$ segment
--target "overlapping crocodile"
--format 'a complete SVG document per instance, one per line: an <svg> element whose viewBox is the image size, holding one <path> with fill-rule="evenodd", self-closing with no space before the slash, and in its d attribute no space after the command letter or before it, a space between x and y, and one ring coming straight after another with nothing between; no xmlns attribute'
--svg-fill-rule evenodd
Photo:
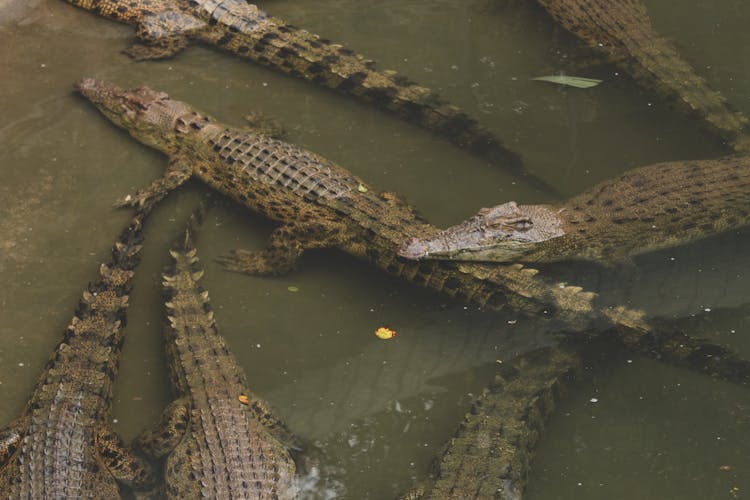
<svg viewBox="0 0 750 500"><path fill-rule="evenodd" d="M138 254L142 238L141 226L147 210L138 214L120 235L111 251L111 261L101 265L99 279L87 287L62 340L52 354L22 415L0 431L0 491L3 498L17 499L60 498L120 498L118 482L139 489L149 488L155 479L146 461L131 452L110 427L113 382L117 374L123 341L126 312L133 274L139 259Z"/></svg>
<svg viewBox="0 0 750 500"><path fill-rule="evenodd" d="M721 159L664 163L634 169L617 178L606 181L560 205L521 205L511 202L480 210L477 215L428 239L412 238L400 249L399 256L412 259L432 258L494 262L544 262L564 260L591 260L608 263L628 260L633 256L655 250L687 243L749 224L750 215L750 156L736 156Z"/></svg>
<svg viewBox="0 0 750 500"><path fill-rule="evenodd" d="M434 464L432 476L427 482L405 496L404 500L492 498L504 500L520 500L527 481L534 448L548 417L554 410L561 392L580 368L580 359L574 352L562 347L545 347L520 356L504 367L494 381L474 403Z"/></svg>
<svg viewBox="0 0 750 500"><path fill-rule="evenodd" d="M164 286L168 296L167 313L171 327L164 335L170 375L177 399L165 409L161 424L153 431L139 438L139 446L156 459L165 457L164 476L167 498L227 498L287 499L295 497L295 464L287 449L275 436L290 436L283 425L268 410L264 402L250 392L243 370L237 363L217 328L207 292L197 283L203 272L199 267L197 254L188 231L183 241L175 245L171 251L173 266L164 276Z"/></svg>
<svg viewBox="0 0 750 500"><path fill-rule="evenodd" d="M270 16L254 5L243 0L66 0L71 4L115 20L136 26L139 43L130 49L130 54L138 59L170 57L186 47L190 40L203 43L286 73L324 86L395 114L489 160L510 168L517 174L527 175L530 181L542 186L543 182L524 170L517 155L504 147L499 138L463 111L447 102L434 92L393 71L379 71L373 62L349 49Z"/></svg>
<svg viewBox="0 0 750 500"><path fill-rule="evenodd" d="M743 114L732 109L720 93L712 89L693 67L680 56L674 45L655 31L645 5L639 0L536 0L556 21L595 51L601 54L646 87L655 91L684 111L699 116L709 129L727 141L732 148L739 151L750 151L750 137L747 130L748 120Z"/></svg>
<svg viewBox="0 0 750 500"><path fill-rule="evenodd" d="M230 128L161 92L145 87L129 90L92 79L84 79L77 83L78 90L98 107L112 122L128 131L136 139L170 156L170 164L164 176L121 202L127 205L149 204L194 176L247 207L282 223L271 235L267 248L260 251L237 250L222 261L232 271L264 275L280 274L291 270L306 249L336 247L356 257L362 258L392 274L458 299L495 309L507 307L533 317L554 318L579 331L590 325L618 325L608 334L633 348L658 354L660 359L694 367L739 382L747 382L750 376L750 364L722 347L682 338L676 343L671 335L657 335L639 311L603 305L594 293L547 279L536 270L517 264L510 265L436 261L411 261L398 256L399 247L411 236L430 238L440 231L421 218L404 202L389 192L377 194L363 181L332 162L306 150L246 130Z"/></svg>

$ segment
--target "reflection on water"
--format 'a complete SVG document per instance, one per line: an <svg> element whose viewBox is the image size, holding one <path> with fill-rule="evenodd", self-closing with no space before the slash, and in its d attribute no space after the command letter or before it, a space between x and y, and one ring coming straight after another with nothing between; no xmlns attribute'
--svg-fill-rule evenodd
<svg viewBox="0 0 750 500"><path fill-rule="evenodd" d="M435 223L446 227L487 206L512 199L525 203L550 201L506 173L394 119L327 92L205 48L191 48L172 61L135 64L119 52L130 43L132 29L96 18L59 0L23 3L0 1L1 50L0 120L0 273L3 320L0 324L0 421L6 422L20 412L48 355L68 321L83 285L90 279L128 214L111 209L112 200L160 175L166 161L111 126L71 92L72 81L89 74L125 85L148 83L236 125L252 110L277 118L289 131L289 140L331 158L379 188L402 193ZM496 362L550 341L544 325L509 314L486 314L401 283L334 251L311 252L292 275L274 280L227 274L210 261L232 248L261 246L273 225L219 199L197 240L218 322L257 393L267 398L298 433L318 444L325 461L320 471L333 477L334 491L348 498L390 498L422 477L477 392L492 378ZM581 68L582 75L604 78L606 83L585 92L532 83L528 78L560 70L562 59L576 58L578 42L551 23L541 10L521 3L492 0L420 2L325 0L311 4L277 0L265 6L272 13L349 46L433 88L478 117L524 157L529 167L571 195L635 166L669 160L716 157L724 151L699 128L608 68ZM527 498L738 498L750 490L748 394L739 389L651 361L624 358L595 360L575 393L564 401L541 442ZM730 344L750 357L747 304L749 231L739 231L693 245L638 258L635 268L604 269L593 265L555 265L549 271L657 316L682 319L688 331ZM114 414L119 429L129 438L156 419L169 397L160 340L162 312L159 276L169 243L204 188L193 184L167 199L147 228L147 243L135 285ZM650 0L647 4L657 29L674 40L687 59L740 110L750 113L750 69L747 65L749 7L740 2L723 2ZM385 323L400 332L393 342L379 342L371 333Z"/></svg>

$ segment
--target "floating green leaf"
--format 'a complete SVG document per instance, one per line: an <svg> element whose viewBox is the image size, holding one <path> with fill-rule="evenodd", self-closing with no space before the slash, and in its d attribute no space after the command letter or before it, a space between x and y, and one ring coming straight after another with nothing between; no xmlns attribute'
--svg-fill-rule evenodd
<svg viewBox="0 0 750 500"><path fill-rule="evenodd" d="M288 286L287 288L289 292L293 292L294 293L299 292L299 288L295 286Z"/></svg>
<svg viewBox="0 0 750 500"><path fill-rule="evenodd" d="M531 80L548 82L563 85L579 88L590 88L602 83L602 80L582 77L559 75L552 75L548 76L545 76L533 78Z"/></svg>
<svg viewBox="0 0 750 500"><path fill-rule="evenodd" d="M368 191L368 188L362 184L359 184L358 187L358 191L362 193L364 193Z"/></svg>

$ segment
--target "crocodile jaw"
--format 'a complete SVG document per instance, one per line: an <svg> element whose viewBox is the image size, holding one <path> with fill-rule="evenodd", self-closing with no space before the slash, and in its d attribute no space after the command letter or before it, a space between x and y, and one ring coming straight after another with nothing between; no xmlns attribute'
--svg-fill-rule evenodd
<svg viewBox="0 0 750 500"><path fill-rule="evenodd" d="M430 259L495 262L507 262L516 260L534 249L535 245L544 241L564 235L559 213L543 205L518 205L514 202L508 202L494 207L481 209L478 214L462 223L440 232L431 238L425 239L411 238L399 248L398 255L411 260Z"/></svg>
<svg viewBox="0 0 750 500"><path fill-rule="evenodd" d="M455 248L440 239L426 241L411 237L397 252L399 256L412 260L432 259L445 260L494 262L507 262L515 260L533 248L533 244L514 240L496 241L491 241L484 244L475 244L471 247L461 248Z"/></svg>
<svg viewBox="0 0 750 500"><path fill-rule="evenodd" d="M165 92L157 91L145 86L132 89L123 89L113 84L91 78L84 78L75 83L75 88L90 101L114 124L126 130L135 138L145 144L165 152L169 151L177 136L175 128L175 124L180 117L192 111L184 102L171 99Z"/></svg>

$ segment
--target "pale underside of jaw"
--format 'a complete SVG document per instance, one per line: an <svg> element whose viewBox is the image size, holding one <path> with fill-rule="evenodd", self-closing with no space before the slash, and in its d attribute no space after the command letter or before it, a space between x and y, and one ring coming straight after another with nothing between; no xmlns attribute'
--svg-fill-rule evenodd
<svg viewBox="0 0 750 500"><path fill-rule="evenodd" d="M427 259L454 260L492 262L507 262L515 260L533 248L533 244L519 242L505 241L500 244L493 244L453 250L443 250L427 251L422 258Z"/></svg>

